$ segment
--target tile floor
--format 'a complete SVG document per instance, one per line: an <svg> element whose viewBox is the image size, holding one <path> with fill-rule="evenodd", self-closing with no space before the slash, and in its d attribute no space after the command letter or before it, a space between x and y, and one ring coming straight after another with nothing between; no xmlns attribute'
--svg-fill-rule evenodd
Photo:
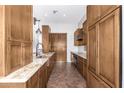
<svg viewBox="0 0 124 93"><path fill-rule="evenodd" d="M86 88L86 82L84 78L82 77L74 66L75 65L73 65L70 63L57 62L55 65L55 66L50 77L48 81L47 88Z"/></svg>

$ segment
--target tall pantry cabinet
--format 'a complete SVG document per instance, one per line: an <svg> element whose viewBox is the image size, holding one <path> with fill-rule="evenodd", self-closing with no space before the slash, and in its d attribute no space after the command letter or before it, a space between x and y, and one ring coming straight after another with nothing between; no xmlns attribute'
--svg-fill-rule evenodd
<svg viewBox="0 0 124 93"><path fill-rule="evenodd" d="M32 61L32 25L33 27L32 18L33 20L32 13L32 6L30 5L1 5L0 8L0 42L0 76L4 76L8 74L29 63Z"/></svg>
<svg viewBox="0 0 124 93"><path fill-rule="evenodd" d="M120 26L120 6L115 6L111 5L107 6L103 5L101 6L88 6L87 23L88 21L88 82L87 80L88 87L120 87L120 82L121 84L120 77L120 60L121 62L120 55L120 35L121 31ZM93 13L94 13L93 15L95 16L96 13L97 18L95 17L91 17L91 15L89 15ZM94 11L94 10L98 10L96 11ZM92 8L93 10L92 12Z"/></svg>

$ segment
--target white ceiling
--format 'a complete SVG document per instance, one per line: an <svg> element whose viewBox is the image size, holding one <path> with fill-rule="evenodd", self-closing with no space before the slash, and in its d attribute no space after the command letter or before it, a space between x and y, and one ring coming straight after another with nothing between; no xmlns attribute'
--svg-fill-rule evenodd
<svg viewBox="0 0 124 93"><path fill-rule="evenodd" d="M67 23L71 24L75 23L79 23L79 21L84 17L85 19L86 13L86 6L82 5L57 5L59 6L55 5L52 6L48 5L44 6L42 5L38 5L36 6L37 5L33 6L33 16L37 18L38 19L40 19L42 23ZM53 14L54 9L55 11L56 9L57 13Z"/></svg>

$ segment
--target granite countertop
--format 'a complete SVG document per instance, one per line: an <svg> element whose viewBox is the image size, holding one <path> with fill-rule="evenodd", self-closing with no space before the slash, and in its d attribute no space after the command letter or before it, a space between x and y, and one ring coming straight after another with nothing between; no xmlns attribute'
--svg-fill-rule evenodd
<svg viewBox="0 0 124 93"><path fill-rule="evenodd" d="M17 82L23 83L27 81L28 79L29 81L29 78L35 74L41 66L43 66L49 59L54 53L55 52L51 52L46 54L47 57L43 58L36 58L34 55L33 60L34 61L29 64L13 72L7 76L5 77L0 77L0 83L13 82L19 83Z"/></svg>
<svg viewBox="0 0 124 93"><path fill-rule="evenodd" d="M87 59L87 53L85 52L80 52L82 53L73 51L71 52L85 59Z"/></svg>

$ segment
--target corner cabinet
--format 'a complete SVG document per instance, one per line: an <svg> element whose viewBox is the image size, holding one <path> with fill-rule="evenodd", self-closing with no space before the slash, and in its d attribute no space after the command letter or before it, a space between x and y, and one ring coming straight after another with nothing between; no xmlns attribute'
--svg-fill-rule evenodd
<svg viewBox="0 0 124 93"><path fill-rule="evenodd" d="M120 27L120 7L117 8L108 13L108 15L107 15L102 18L96 23L93 25L92 26L88 25L88 83L88 87L111 87L116 88L121 87L120 84L121 84L120 77L120 61L121 63L120 55L121 57L120 48L120 41L121 37L120 32L121 34ZM107 9L107 7L114 7L112 6L104 6L105 8L103 9ZM101 8L101 7L102 6L98 7Z"/></svg>
<svg viewBox="0 0 124 93"><path fill-rule="evenodd" d="M14 71L27 64L31 62L32 60L32 42L33 20L32 22L33 17L32 10L32 6L30 5L0 5L0 30L1 28L0 35L0 41L1 39L0 46L0 68L0 76L5 76L9 74L10 72ZM28 60L27 58L28 56ZM28 44L29 43L31 44Z"/></svg>

